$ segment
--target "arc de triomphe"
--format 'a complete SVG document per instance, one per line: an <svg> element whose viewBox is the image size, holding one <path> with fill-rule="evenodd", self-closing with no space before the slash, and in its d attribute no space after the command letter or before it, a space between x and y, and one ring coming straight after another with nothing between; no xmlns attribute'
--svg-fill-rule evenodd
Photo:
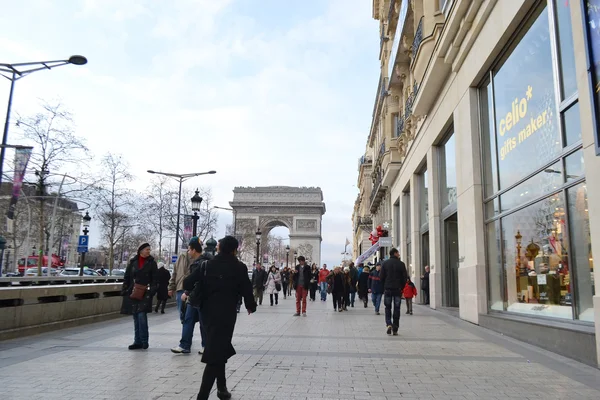
<svg viewBox="0 0 600 400"><path fill-rule="evenodd" d="M299 256L303 255L307 260L321 265L322 217L326 210L321 189L313 187L299 187L272 186L268 187L234 187L234 197L230 205L234 211L235 236L241 236L247 241L250 237L254 238L255 233L259 228L262 234L261 243L264 243L267 236L272 229L279 226L286 226L289 230L291 253L290 266L293 261L293 251L297 250Z"/></svg>

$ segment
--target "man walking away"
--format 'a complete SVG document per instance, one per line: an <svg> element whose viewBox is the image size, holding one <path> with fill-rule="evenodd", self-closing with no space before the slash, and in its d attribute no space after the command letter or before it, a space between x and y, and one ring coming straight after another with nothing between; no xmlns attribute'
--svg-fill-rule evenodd
<svg viewBox="0 0 600 400"><path fill-rule="evenodd" d="M390 258L383 263L380 275L380 277L384 291L385 316L387 328L387 334L398 335L401 299L402 291L407 281L408 276L405 264L399 258L399 251L393 247L390 251ZM392 302L394 307L393 312L393 322L392 319Z"/></svg>
<svg viewBox="0 0 600 400"><path fill-rule="evenodd" d="M214 258L195 270L184 282L184 288L192 293L192 302L199 305L201 318L206 329L206 347L201 361L206 364L197 400L208 400L215 380L217 381L217 397L222 400L231 398L231 394L228 390L226 384L225 365L229 358L236 354L232 341L237 315L236 309L239 296L243 296L248 315L256 311L256 305L253 295L252 286L247 276L247 266L237 259L238 240L231 236L227 236L219 241L218 253Z"/></svg>
<svg viewBox="0 0 600 400"><path fill-rule="evenodd" d="M158 313L159 307L163 315L165 313L165 309L166 303L169 297L168 292L168 286L170 281L171 275L169 271L165 267L164 263L160 262L158 265L158 270L157 274L158 276L158 280L157 303L155 309L155 313Z"/></svg>
<svg viewBox="0 0 600 400"><path fill-rule="evenodd" d="M378 262L375 269L371 273L369 277L369 291L372 297L372 301L374 305L376 315L380 315L379 311L383 293L383 287L380 280L381 264L382 263Z"/></svg>
<svg viewBox="0 0 600 400"><path fill-rule="evenodd" d="M319 272L318 285L319 283L321 297L321 301L326 301L327 299L327 279L329 275L329 271L326 264L325 265L324 263L322 268Z"/></svg>
<svg viewBox="0 0 600 400"><path fill-rule="evenodd" d="M256 268L253 272L252 277L252 283L254 296L255 300L258 305L262 305L264 288L267 281L268 275L267 271L263 269L260 263L257 263Z"/></svg>
<svg viewBox="0 0 600 400"><path fill-rule="evenodd" d="M421 276L421 287L424 293L424 304L429 306L430 302L430 286L429 282L430 268L429 266L425 266L425 271L424 275Z"/></svg>
<svg viewBox="0 0 600 400"><path fill-rule="evenodd" d="M296 312L293 316L300 316L301 312L303 317L306 317L306 308L309 285L310 285L311 273L310 269L305 263L305 256L299 256L298 259L299 264L295 268L295 272L293 276L293 285L296 292Z"/></svg>

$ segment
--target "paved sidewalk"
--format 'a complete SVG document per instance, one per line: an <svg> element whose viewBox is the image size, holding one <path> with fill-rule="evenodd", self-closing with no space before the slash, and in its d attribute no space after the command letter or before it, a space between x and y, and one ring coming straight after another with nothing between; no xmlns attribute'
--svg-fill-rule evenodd
<svg viewBox="0 0 600 400"><path fill-rule="evenodd" d="M308 303L308 318L293 317L294 299L281 300L278 306L270 307L267 297L255 315L239 314L233 345L239 353L227 363L228 385L235 399L378 399L600 399L600 370L595 369L491 332L442 313L416 305L413 316L402 314L398 338L385 335L384 316L375 316L372 309L355 308L343 313L334 313L331 301ZM142 353L126 350L133 338L133 322L126 318L0 343L0 396L3 400L22 399L108 399L112 400L195 399L201 380L203 365L198 354L174 355L168 349L178 344L182 328L172 307L165 315L153 314L149 317L151 349Z"/></svg>

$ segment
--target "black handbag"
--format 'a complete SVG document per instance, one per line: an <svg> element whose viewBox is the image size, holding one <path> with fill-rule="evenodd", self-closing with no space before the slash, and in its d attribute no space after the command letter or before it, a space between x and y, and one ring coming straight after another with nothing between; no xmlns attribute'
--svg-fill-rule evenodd
<svg viewBox="0 0 600 400"><path fill-rule="evenodd" d="M275 287L278 292L281 291L282 287L281 289L281 284L277 282L275 283Z"/></svg>

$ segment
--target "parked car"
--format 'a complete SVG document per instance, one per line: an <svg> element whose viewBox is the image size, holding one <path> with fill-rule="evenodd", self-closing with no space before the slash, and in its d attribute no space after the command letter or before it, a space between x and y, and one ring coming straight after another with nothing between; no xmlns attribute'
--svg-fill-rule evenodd
<svg viewBox="0 0 600 400"><path fill-rule="evenodd" d="M25 272L24 276L29 277L38 276L38 269L37 267L35 268L28 268ZM57 276L59 275L59 271L55 268L51 268L50 271L50 276ZM48 269L49 268L46 267L42 268L42 276L48 276Z"/></svg>
<svg viewBox="0 0 600 400"><path fill-rule="evenodd" d="M123 277L125 274L125 270L123 269L113 269L111 273L110 272L110 276L121 277Z"/></svg>
<svg viewBox="0 0 600 400"><path fill-rule="evenodd" d="M59 276L79 276L80 270L79 268L65 268L60 272ZM83 268L83 276L101 276L99 273L92 269L87 268Z"/></svg>

